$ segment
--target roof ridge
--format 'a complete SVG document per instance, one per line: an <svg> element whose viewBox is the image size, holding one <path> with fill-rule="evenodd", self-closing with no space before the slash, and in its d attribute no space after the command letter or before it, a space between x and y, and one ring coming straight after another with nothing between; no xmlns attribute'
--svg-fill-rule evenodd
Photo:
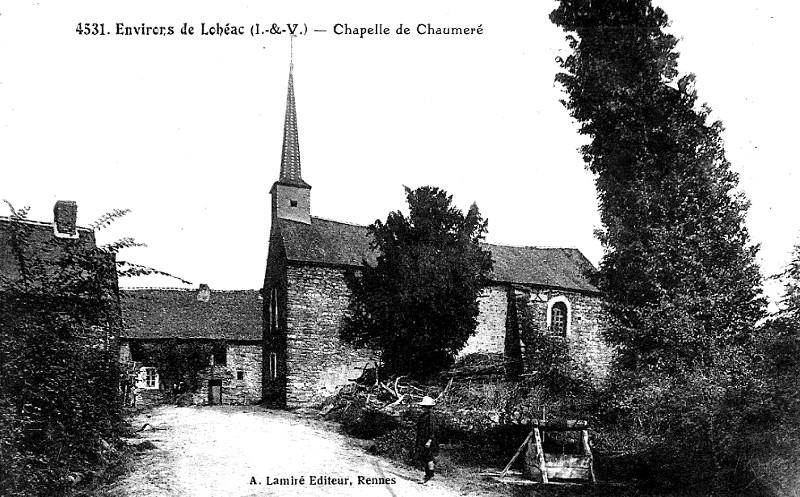
<svg viewBox="0 0 800 497"><path fill-rule="evenodd" d="M25 218L15 218L11 216L0 216L0 221L19 222L27 224L37 225L47 227L52 227L54 222L49 222L43 221L33 220ZM76 226L76 230L82 230L88 232L94 232L94 230L86 227Z"/></svg>
<svg viewBox="0 0 800 497"><path fill-rule="evenodd" d="M181 291L197 291L197 288L191 288L169 287L121 287L119 291L131 291L154 290L160 290Z"/></svg>
<svg viewBox="0 0 800 497"><path fill-rule="evenodd" d="M524 245L504 244L481 242L484 245L501 247L518 248L548 249L571 250L576 250L580 251L579 247L571 246L559 246L537 245Z"/></svg>
<svg viewBox="0 0 800 497"><path fill-rule="evenodd" d="M183 291L187 292L192 291L198 291L198 288L165 287L124 287L119 289L122 291L138 291L153 290L176 291ZM217 289L211 288L210 291L217 293L221 293L225 292L229 293L236 292L254 292L258 293L260 289Z"/></svg>
<svg viewBox="0 0 800 497"><path fill-rule="evenodd" d="M345 221L341 221L328 218L326 218L318 216L311 216L312 219L316 219L324 221L347 225L351 226L367 228L367 225L364 225Z"/></svg>

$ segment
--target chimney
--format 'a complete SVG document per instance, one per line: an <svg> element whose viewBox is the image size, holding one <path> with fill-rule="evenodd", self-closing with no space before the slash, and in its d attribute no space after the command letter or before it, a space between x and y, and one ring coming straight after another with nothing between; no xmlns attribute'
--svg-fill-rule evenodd
<svg viewBox="0 0 800 497"><path fill-rule="evenodd" d="M206 284L200 284L197 296L197 300L201 302L207 302L210 300L211 292L210 287Z"/></svg>
<svg viewBox="0 0 800 497"><path fill-rule="evenodd" d="M77 203L73 201L58 200L54 207L54 230L56 237L63 238L78 238L76 225L77 215Z"/></svg>

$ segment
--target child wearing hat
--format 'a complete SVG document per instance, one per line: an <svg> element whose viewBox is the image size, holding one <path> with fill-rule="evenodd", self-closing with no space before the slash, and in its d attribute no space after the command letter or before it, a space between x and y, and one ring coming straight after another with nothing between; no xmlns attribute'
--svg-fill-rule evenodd
<svg viewBox="0 0 800 497"><path fill-rule="evenodd" d="M436 402L430 397L426 395L418 405L422 407L423 411L418 419L416 429L416 443L415 441L416 454L423 466L425 473L424 479L421 483L426 484L434 476L435 468L434 458L438 451L438 444L435 420L431 411Z"/></svg>

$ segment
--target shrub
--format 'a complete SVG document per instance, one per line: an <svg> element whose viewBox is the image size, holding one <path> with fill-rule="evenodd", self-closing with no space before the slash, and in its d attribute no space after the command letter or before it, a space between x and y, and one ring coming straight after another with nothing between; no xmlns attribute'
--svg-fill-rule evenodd
<svg viewBox="0 0 800 497"><path fill-rule="evenodd" d="M369 440L379 436L387 434L399 426L398 421L393 417L385 413L366 407L363 405L354 404L345 409L340 415L340 422L343 430L348 434L355 437Z"/></svg>

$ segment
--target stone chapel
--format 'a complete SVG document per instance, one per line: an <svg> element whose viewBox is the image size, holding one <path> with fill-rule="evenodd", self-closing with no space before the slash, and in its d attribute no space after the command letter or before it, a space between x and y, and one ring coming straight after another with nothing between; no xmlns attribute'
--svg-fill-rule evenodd
<svg viewBox="0 0 800 497"><path fill-rule="evenodd" d="M271 228L264 286L263 398L272 404L293 408L317 404L351 379L358 377L364 365L376 357L371 350L355 350L339 340L340 324L349 302L349 291L345 282L345 270L361 267L362 261L374 264L375 258L365 226L329 220L311 215L311 186L302 179L293 76L290 68L279 179L271 187ZM535 368L535 357L526 357L524 339L520 334L519 323L523 312L542 329L564 339L581 373L598 382L604 378L612 353L601 337L604 325L599 292L586 276L594 267L576 248L521 247L487 244L493 255L494 269L479 301L479 326L461 354L480 352L518 355L524 368Z"/></svg>

